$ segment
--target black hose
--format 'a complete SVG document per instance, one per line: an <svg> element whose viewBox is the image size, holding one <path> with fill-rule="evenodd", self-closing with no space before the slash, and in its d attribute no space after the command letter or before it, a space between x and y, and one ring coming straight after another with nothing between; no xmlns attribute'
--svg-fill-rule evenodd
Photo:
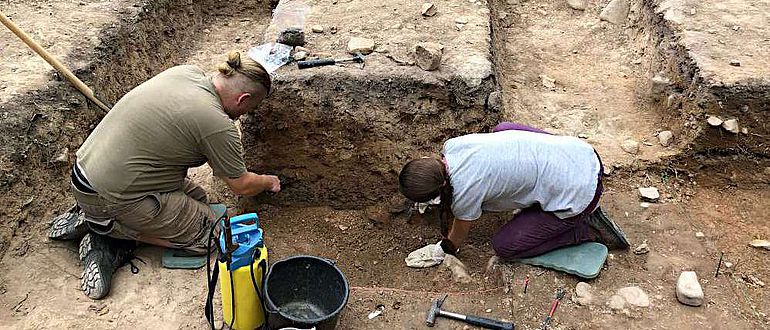
<svg viewBox="0 0 770 330"><path fill-rule="evenodd" d="M211 254L211 245L213 238L213 233L215 229L218 224L219 220L218 219L212 223L212 224L208 234L207 245L207 256L206 260L207 270L207 282L206 282L208 290L206 304L204 309L204 313L209 323L210 329L213 330L215 329L214 323L213 306L213 290L215 289L212 285L212 272L210 260ZM219 248L218 250L217 254L219 254Z"/></svg>
<svg viewBox="0 0 770 330"><path fill-rule="evenodd" d="M265 306L266 302L263 298L262 292L254 276L254 266L253 268L254 261L261 257L261 252L259 248L260 247L256 247L252 255L252 260L250 264L250 274L255 291L260 301L260 306L263 312L264 320L264 324L263 329L269 329L268 324L268 316L267 311ZM258 266L261 270L263 284L266 279L266 262L263 260L261 260Z"/></svg>
<svg viewBox="0 0 770 330"><path fill-rule="evenodd" d="M230 263L228 261L228 270L230 279L231 309L232 317L229 325L229 329L233 329L233 326L235 318L235 301L234 297L235 295L234 291L233 276Z"/></svg>

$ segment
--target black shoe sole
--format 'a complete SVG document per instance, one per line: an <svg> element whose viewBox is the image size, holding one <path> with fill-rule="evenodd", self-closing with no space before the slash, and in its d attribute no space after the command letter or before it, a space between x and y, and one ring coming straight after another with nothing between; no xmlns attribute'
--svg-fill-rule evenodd
<svg viewBox="0 0 770 330"><path fill-rule="evenodd" d="M88 232L88 228L85 222L85 217L77 206L75 206L65 213L58 216L54 219L49 230L48 237L53 240L76 240L81 238Z"/></svg>
<svg viewBox="0 0 770 330"><path fill-rule="evenodd" d="M609 248L620 249L627 249L631 246L625 234L621 228L613 221L606 214L601 208L597 208L594 212L596 214L592 215L605 227L611 229L612 233L620 242L620 246L608 246Z"/></svg>
<svg viewBox="0 0 770 330"><path fill-rule="evenodd" d="M110 290L112 275L114 271L108 263L100 259L105 257L98 251L92 251L85 258L83 275L81 281L81 288L85 295L91 299L98 300L107 296Z"/></svg>

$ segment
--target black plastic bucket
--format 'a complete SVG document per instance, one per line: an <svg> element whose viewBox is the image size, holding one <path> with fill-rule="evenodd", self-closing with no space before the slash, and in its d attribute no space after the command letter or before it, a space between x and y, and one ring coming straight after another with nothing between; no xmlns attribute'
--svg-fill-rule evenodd
<svg viewBox="0 0 770 330"><path fill-rule="evenodd" d="M312 256L301 255L287 258L272 264L264 281L263 294L269 329L279 329L285 327L308 328L314 327L318 330L330 330L336 327L342 310L346 305L349 294L349 284L341 271L331 260Z"/></svg>

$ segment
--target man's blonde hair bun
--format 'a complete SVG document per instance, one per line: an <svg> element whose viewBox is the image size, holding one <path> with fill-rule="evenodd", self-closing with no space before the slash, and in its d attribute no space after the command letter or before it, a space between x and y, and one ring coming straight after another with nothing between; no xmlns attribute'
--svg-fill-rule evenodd
<svg viewBox="0 0 770 330"><path fill-rule="evenodd" d="M268 92L271 90L271 78L269 74L262 65L248 57L242 59L239 51L232 51L228 53L228 60L218 65L218 71L227 77L231 77L236 72L244 75L253 81L260 84L265 87Z"/></svg>

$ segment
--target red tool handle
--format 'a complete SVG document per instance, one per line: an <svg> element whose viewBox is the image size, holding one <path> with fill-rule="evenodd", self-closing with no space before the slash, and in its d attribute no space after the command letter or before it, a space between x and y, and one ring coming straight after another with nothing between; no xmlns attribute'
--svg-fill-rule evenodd
<svg viewBox="0 0 770 330"><path fill-rule="evenodd" d="M548 314L549 318L552 317L560 302L560 300L559 299L555 299Z"/></svg>

